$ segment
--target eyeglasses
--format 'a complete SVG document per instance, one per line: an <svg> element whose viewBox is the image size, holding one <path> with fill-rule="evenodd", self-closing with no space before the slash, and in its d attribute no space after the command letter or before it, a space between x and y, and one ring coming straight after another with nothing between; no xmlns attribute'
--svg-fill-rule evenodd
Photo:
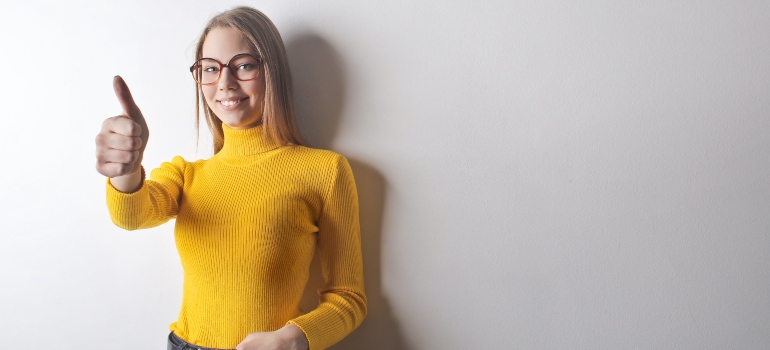
<svg viewBox="0 0 770 350"><path fill-rule="evenodd" d="M238 54L231 58L227 64L223 64L217 60L212 58L203 58L198 60L189 68L195 81L201 85L210 85L218 83L221 77L221 73L223 68L227 67L234 78L240 81L248 81L256 79L259 75L259 66L264 60L260 57L255 57L249 54L244 53Z"/></svg>

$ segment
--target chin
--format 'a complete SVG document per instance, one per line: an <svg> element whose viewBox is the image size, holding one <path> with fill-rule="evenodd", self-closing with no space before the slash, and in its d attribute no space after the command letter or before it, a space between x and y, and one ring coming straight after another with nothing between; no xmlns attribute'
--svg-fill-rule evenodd
<svg viewBox="0 0 770 350"><path fill-rule="evenodd" d="M240 129L249 128L259 125L258 121L236 120L221 119L224 124L233 129Z"/></svg>
<svg viewBox="0 0 770 350"><path fill-rule="evenodd" d="M215 115L225 124L229 127L235 129L241 128L252 127L258 125L261 120L261 113L258 114L260 115L254 116L258 113L251 113L251 110L241 110L231 111L219 110L215 110Z"/></svg>

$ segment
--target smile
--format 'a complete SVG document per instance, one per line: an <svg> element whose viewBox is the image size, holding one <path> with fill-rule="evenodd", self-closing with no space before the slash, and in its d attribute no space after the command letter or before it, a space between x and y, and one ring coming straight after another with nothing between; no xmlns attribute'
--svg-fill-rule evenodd
<svg viewBox="0 0 770 350"><path fill-rule="evenodd" d="M249 97L245 97L245 98L234 100L221 100L217 102L225 109L231 109L235 107L248 98Z"/></svg>

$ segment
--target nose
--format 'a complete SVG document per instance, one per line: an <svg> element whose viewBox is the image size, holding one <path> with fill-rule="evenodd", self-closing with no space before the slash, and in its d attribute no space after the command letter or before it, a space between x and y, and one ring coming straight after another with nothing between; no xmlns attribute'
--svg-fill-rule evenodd
<svg viewBox="0 0 770 350"><path fill-rule="evenodd" d="M233 89L237 89L238 87L237 79L235 79L229 67L223 67L220 73L220 78L217 84L219 90L223 91Z"/></svg>

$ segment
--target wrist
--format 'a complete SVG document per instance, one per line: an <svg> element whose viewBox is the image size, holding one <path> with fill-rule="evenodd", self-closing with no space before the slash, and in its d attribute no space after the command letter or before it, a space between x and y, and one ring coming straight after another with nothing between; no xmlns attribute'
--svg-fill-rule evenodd
<svg viewBox="0 0 770 350"><path fill-rule="evenodd" d="M292 345L292 349L303 350L308 350L309 346L307 338L303 331L296 325L292 323L289 323L277 331L281 334L281 337L288 341Z"/></svg>
<svg viewBox="0 0 770 350"><path fill-rule="evenodd" d="M145 175L144 169L140 164L135 172L130 173L120 176L110 178L110 182L114 188L121 192L128 193L132 193L137 191L141 188Z"/></svg>

